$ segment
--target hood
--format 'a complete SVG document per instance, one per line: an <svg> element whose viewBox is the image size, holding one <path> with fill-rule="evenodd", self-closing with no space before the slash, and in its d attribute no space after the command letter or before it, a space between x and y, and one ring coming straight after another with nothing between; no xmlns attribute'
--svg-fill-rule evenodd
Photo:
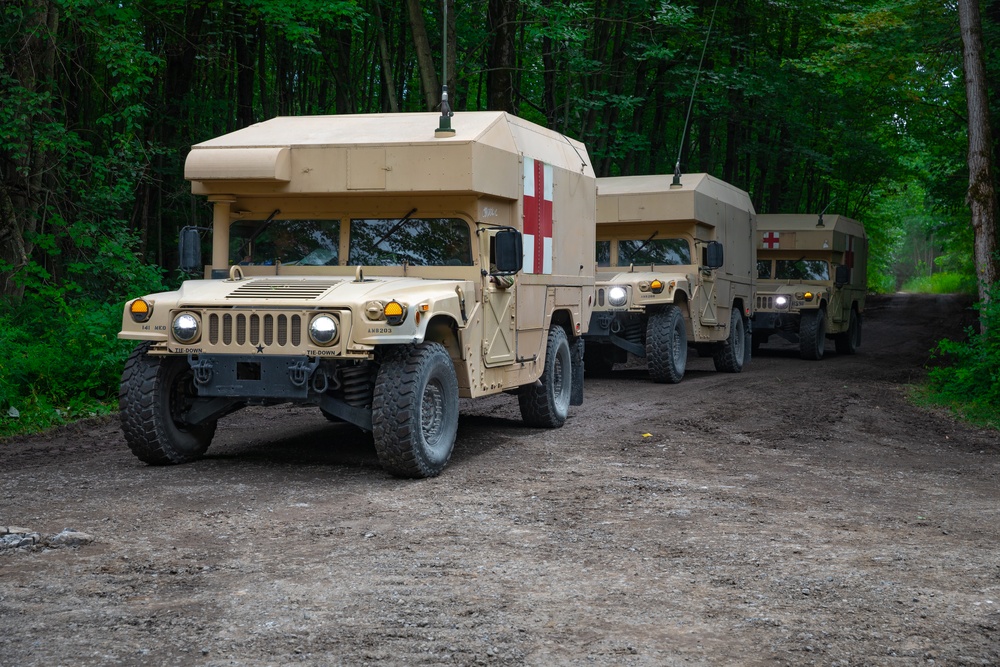
<svg viewBox="0 0 1000 667"><path fill-rule="evenodd" d="M224 307L246 305L269 307L306 307L319 301L328 306L349 306L371 300L403 299L417 291L421 292L438 287L444 291L453 292L456 285L464 285L467 281L430 279L411 277L365 277L361 283L349 276L299 277L253 277L238 281L222 280L198 280L185 282L175 294L177 307Z"/></svg>

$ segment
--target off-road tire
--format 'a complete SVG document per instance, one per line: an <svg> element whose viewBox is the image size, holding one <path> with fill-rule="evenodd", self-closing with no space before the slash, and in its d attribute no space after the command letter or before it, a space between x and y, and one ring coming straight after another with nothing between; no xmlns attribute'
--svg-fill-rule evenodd
<svg viewBox="0 0 1000 667"><path fill-rule="evenodd" d="M648 371L653 382L676 384L682 380L685 372L688 351L684 318L680 308L675 305L671 305L648 317L646 335L646 352Z"/></svg>
<svg viewBox="0 0 1000 667"><path fill-rule="evenodd" d="M744 345L744 354L742 363L742 367L744 368L751 363L754 350L753 343L753 336L749 319L744 319L745 334Z"/></svg>
<svg viewBox="0 0 1000 667"><path fill-rule="evenodd" d="M767 343L769 339L769 335L764 333L753 332L752 335L751 346L754 353L758 352L761 346Z"/></svg>
<svg viewBox="0 0 1000 667"><path fill-rule="evenodd" d="M726 340L716 349L713 355L713 361L716 370L721 372L738 373L742 371L746 356L745 347L747 342L744 319L738 309L734 308L731 311L729 334Z"/></svg>
<svg viewBox="0 0 1000 667"><path fill-rule="evenodd" d="M820 360L824 357L826 333L826 313L824 309L820 308L813 310L803 311L800 316L799 337L799 349L801 358L807 360Z"/></svg>
<svg viewBox="0 0 1000 667"><path fill-rule="evenodd" d="M835 348L838 354L855 354L861 343L861 315L852 307L850 315L849 325L847 330L836 335L835 340Z"/></svg>
<svg viewBox="0 0 1000 667"><path fill-rule="evenodd" d="M121 425L126 442L135 456L149 465L167 465L191 462L201 458L211 443L217 426L214 420L195 425L188 425L177 419L185 401L196 395L193 383L193 375L185 357L148 355L149 342L138 345L126 362L120 387L119 402Z"/></svg>
<svg viewBox="0 0 1000 667"><path fill-rule="evenodd" d="M376 378L372 406L373 439L378 457L383 469L395 476L413 478L435 477L444 469L453 451L458 425L458 384L453 364L447 350L440 343L427 342L416 345L392 347L384 354Z"/></svg>
<svg viewBox="0 0 1000 667"><path fill-rule="evenodd" d="M560 326L552 326L548 335L543 372L538 382L522 387L517 397L523 421L531 427L557 428L562 426L567 418L572 392L572 364L570 348L565 331Z"/></svg>
<svg viewBox="0 0 1000 667"><path fill-rule="evenodd" d="M614 362L611 357L612 351L607 349L607 346L596 343L587 343L585 346L584 361L585 373L587 377L607 377L611 375L613 368Z"/></svg>

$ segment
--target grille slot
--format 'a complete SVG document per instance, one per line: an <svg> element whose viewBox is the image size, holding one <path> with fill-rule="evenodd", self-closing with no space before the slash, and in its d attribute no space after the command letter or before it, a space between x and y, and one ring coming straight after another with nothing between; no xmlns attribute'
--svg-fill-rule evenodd
<svg viewBox="0 0 1000 667"><path fill-rule="evenodd" d="M268 280L252 280L236 289L228 295L226 299L260 299L275 298L297 300L314 300L325 294L328 290L343 281L339 280L305 280L295 281L289 280L279 281L267 279Z"/></svg>

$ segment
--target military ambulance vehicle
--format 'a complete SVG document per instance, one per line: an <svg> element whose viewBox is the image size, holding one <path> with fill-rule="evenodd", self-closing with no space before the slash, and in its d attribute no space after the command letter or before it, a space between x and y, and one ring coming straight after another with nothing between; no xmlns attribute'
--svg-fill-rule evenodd
<svg viewBox="0 0 1000 667"><path fill-rule="evenodd" d="M716 370L739 373L750 358L749 318L752 313L755 272L755 211L747 193L707 174L682 174L678 185L676 177L660 175L598 178L597 277L597 300L586 337L586 371L597 375L609 373L614 363L627 362L629 353L646 360L651 380L661 383L679 383L685 374L689 344L704 356L712 356Z"/></svg>
<svg viewBox="0 0 1000 667"><path fill-rule="evenodd" d="M596 180L584 145L503 112L460 113L454 128L440 129L435 113L275 118L194 146L186 160L185 175L212 206L211 263L204 267L204 279L185 282L177 291L144 296L126 303L120 338L142 341L127 363L119 395L124 436L135 456L152 465L198 460L210 444L219 418L245 406L290 402L317 406L327 417L371 432L382 467L400 477L426 477L438 474L449 460L456 436L459 398L515 393L525 422L538 427L561 427L570 406L582 403L583 341L594 297L593 243L595 238ZM198 230L182 231L182 263L200 265Z"/></svg>
<svg viewBox="0 0 1000 667"><path fill-rule="evenodd" d="M758 218L758 278L755 315L753 321L753 346L758 347L775 334L792 343L797 343L802 359L819 360L824 356L826 338L833 338L837 353L854 354L861 343L862 318L867 290L866 264L867 256L867 240L862 223L839 215L761 214Z"/></svg>

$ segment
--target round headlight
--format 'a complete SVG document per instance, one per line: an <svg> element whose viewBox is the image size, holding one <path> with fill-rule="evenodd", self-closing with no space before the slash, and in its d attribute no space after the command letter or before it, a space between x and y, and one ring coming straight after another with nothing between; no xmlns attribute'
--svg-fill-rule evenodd
<svg viewBox="0 0 1000 667"><path fill-rule="evenodd" d="M788 304L788 298L785 296L775 296L775 306L778 308L787 308Z"/></svg>
<svg viewBox="0 0 1000 667"><path fill-rule="evenodd" d="M609 288L608 295L609 304L616 307L625 305L627 298L627 292L625 288L618 286Z"/></svg>
<svg viewBox="0 0 1000 667"><path fill-rule="evenodd" d="M318 345L329 345L337 339L338 329L336 320L331 315L321 314L312 319L309 326L309 334L311 339Z"/></svg>
<svg viewBox="0 0 1000 667"><path fill-rule="evenodd" d="M190 343L195 341L199 335L199 322L197 317L190 313L181 313L174 318L172 328L173 334L175 339L182 343Z"/></svg>

